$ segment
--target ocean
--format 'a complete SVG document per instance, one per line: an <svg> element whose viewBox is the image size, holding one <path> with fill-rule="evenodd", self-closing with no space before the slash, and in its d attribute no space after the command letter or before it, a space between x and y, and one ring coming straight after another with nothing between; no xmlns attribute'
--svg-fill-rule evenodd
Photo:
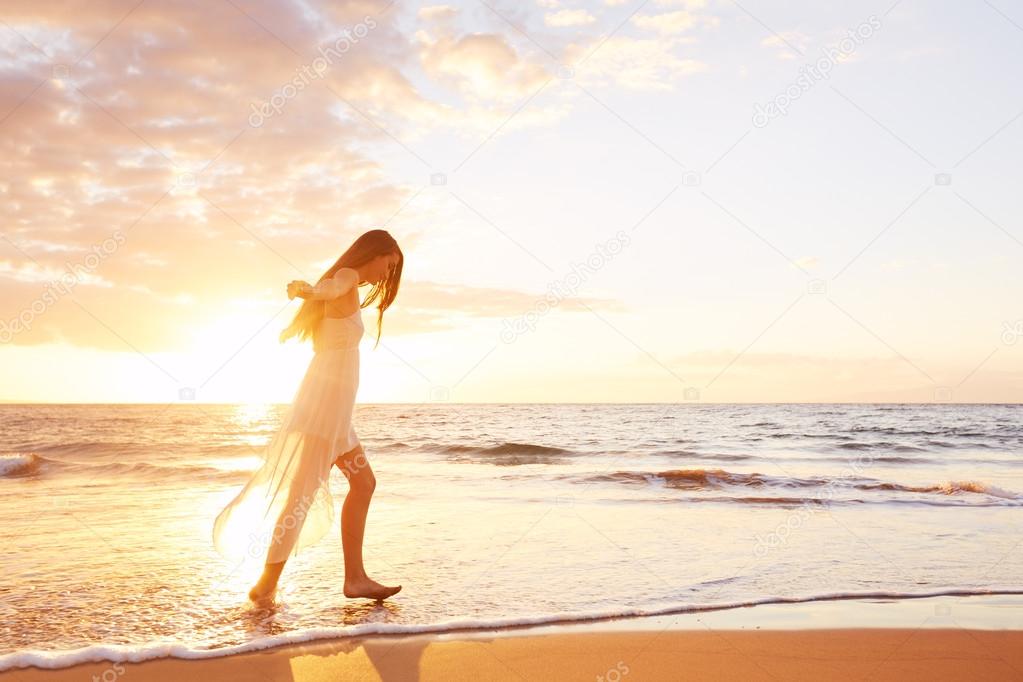
<svg viewBox="0 0 1023 682"><path fill-rule="evenodd" d="M432 631L661 614L763 603L869 597L893 600L940 594L1020 594L1023 569L1020 529L1023 516L1023 405L683 404L357 404L354 421L377 480L366 528L364 555L369 577L404 589L385 603L345 599L339 527L287 564L277 607L257 610L245 600L263 557L232 564L213 551L212 520L243 484L286 411L286 405L0 405L0 539L5 550L0 588L0 669L29 665L60 667L87 660L135 661L159 656L206 657L319 638L373 633ZM338 518L348 483L336 469L331 480Z"/></svg>

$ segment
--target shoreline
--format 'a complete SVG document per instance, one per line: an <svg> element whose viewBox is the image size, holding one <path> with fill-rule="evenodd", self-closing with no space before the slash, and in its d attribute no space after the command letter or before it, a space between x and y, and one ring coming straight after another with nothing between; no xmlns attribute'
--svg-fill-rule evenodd
<svg viewBox="0 0 1023 682"><path fill-rule="evenodd" d="M813 680L896 682L923 680L1018 680L1023 678L1023 631L936 629L862 629L699 631L670 629L656 634L631 631L445 640L423 635L391 640L373 639L299 646L207 660L162 659L136 664L86 664L54 671L22 670L0 679L59 682L130 679L170 682L188 679L266 682L272 680L307 682L334 680L379 680L405 682L414 680L499 681L589 679L606 682L634 680Z"/></svg>
<svg viewBox="0 0 1023 682"><path fill-rule="evenodd" d="M103 660L59 668L19 667L0 672L0 680L46 680L117 679L124 675L153 680L199 679L417 679L416 671L453 679L541 679L604 675L606 679L678 679L679 665L692 666L688 675L725 676L725 672L746 679L810 679L827 669L829 679L860 679L873 671L873 679L940 679L966 679L1023 679L1023 597L1016 595L939 596L892 599L862 598L779 602L651 616L632 616L530 625L449 629L433 632L354 635L273 645L266 648L201 658L163 657L135 662ZM881 669L886 661L897 662L888 678Z"/></svg>

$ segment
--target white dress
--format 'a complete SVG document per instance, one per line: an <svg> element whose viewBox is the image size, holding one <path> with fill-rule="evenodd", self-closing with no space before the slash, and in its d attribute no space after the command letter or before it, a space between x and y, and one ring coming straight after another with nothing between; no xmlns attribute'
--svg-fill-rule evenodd
<svg viewBox="0 0 1023 682"><path fill-rule="evenodd" d="M335 514L328 479L335 460L360 444L352 419L359 378L359 344L364 332L360 308L352 315L340 318L324 317L313 337L314 355L279 430L264 450L264 461L242 490L217 516L213 530L214 545L221 554L233 560L263 559L269 564L284 561L299 550L321 539L334 524Z"/></svg>

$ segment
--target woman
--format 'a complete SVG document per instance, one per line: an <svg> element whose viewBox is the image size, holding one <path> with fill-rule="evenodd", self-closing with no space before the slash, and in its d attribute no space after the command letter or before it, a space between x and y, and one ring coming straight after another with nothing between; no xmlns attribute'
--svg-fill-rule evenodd
<svg viewBox="0 0 1023 682"><path fill-rule="evenodd" d="M327 482L332 467L337 465L351 485L342 509L341 528L345 568L343 594L349 598L364 597L382 600L398 592L402 586L385 586L369 578L363 565L362 544L369 503L375 487L375 479L353 425L352 416L359 379L359 342L364 332L360 311L378 298L377 344L379 340L383 314L397 295L403 264L403 254L390 233L377 229L362 234L321 277L315 286L301 280L288 283L287 296L306 299L293 320L280 336L281 343L292 336L313 341L314 356L281 426L266 450L263 463L236 498L217 516L213 532L215 547L228 558L265 556L264 573L248 595L258 605L272 601L281 572L288 558L319 539L328 531L334 519L334 506ZM358 286L374 284L360 305Z"/></svg>

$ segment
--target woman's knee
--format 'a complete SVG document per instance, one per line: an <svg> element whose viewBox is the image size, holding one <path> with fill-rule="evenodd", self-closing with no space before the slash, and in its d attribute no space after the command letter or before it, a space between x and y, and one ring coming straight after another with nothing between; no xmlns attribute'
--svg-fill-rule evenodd
<svg viewBox="0 0 1023 682"><path fill-rule="evenodd" d="M358 494L370 495L374 492L376 485L376 479L362 448L361 444L354 449L339 457L336 463L349 481L350 489Z"/></svg>
<svg viewBox="0 0 1023 682"><path fill-rule="evenodd" d="M347 476L369 465L363 448L361 443L354 448L338 456L334 462Z"/></svg>
<svg viewBox="0 0 1023 682"><path fill-rule="evenodd" d="M364 495L372 495L376 487L376 479L372 470L367 467L365 469L349 477L350 486L352 490Z"/></svg>

